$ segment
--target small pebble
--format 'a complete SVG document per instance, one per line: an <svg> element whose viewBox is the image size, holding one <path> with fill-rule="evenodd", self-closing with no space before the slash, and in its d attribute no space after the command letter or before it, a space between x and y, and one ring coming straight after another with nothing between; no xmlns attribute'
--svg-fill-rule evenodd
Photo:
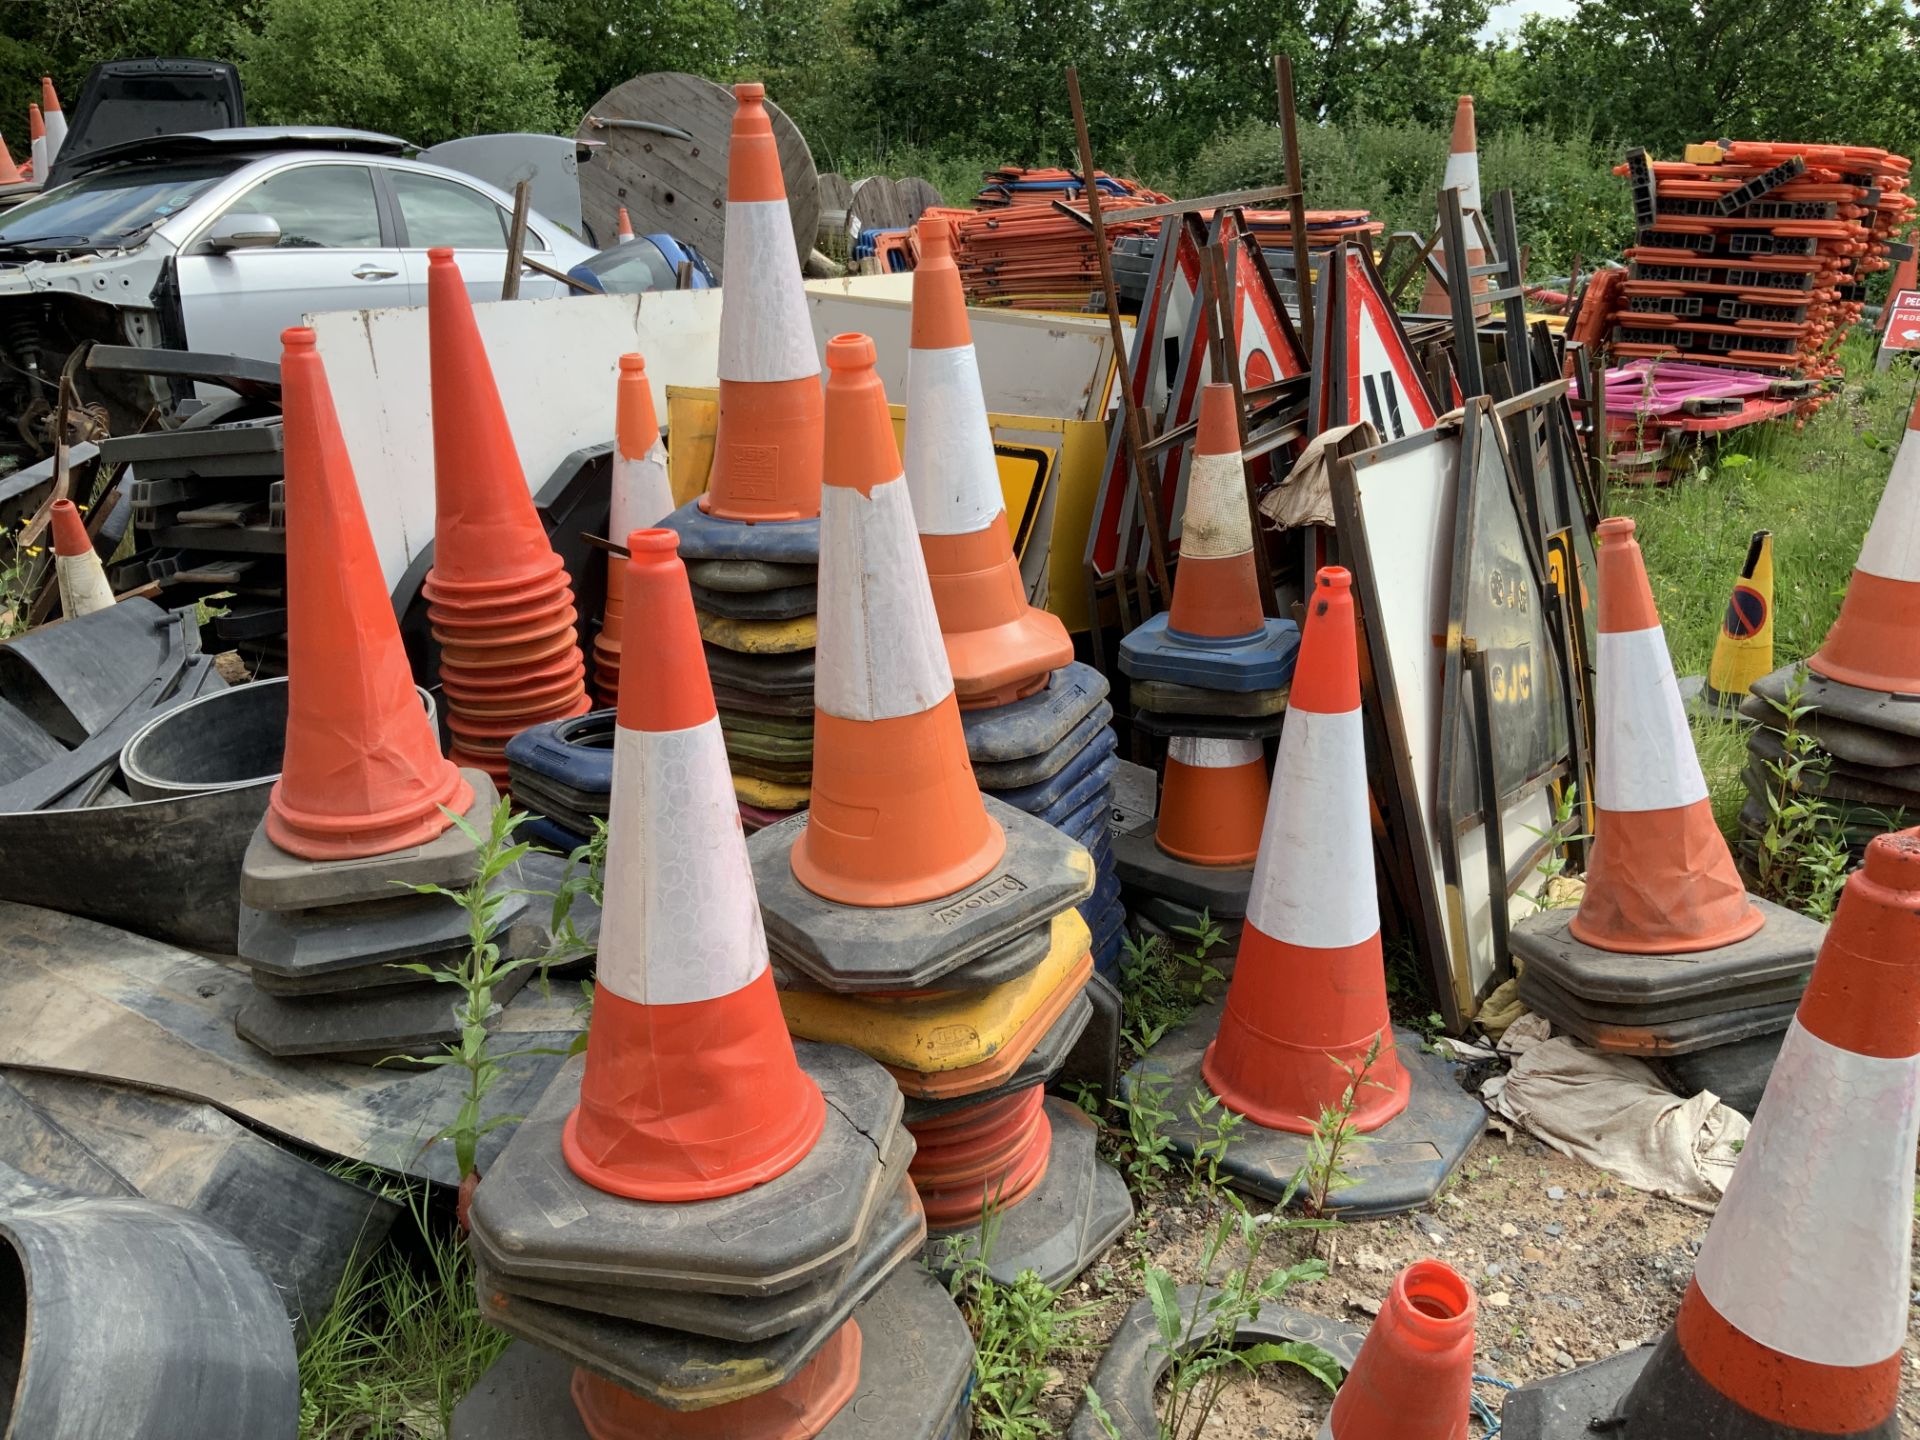
<svg viewBox="0 0 1920 1440"><path fill-rule="evenodd" d="M1508 1307L1510 1303L1510 1295L1505 1291L1494 1291L1485 1296L1486 1302L1491 1308L1503 1309Z"/></svg>
<svg viewBox="0 0 1920 1440"><path fill-rule="evenodd" d="M1552 1186L1547 1189L1547 1197L1554 1202L1560 1202L1565 1200L1567 1192L1562 1186Z"/></svg>
<svg viewBox="0 0 1920 1440"><path fill-rule="evenodd" d="M1502 1273L1504 1266L1499 1262L1491 1262L1485 1268L1484 1273L1489 1277L1497 1276Z"/></svg>
<svg viewBox="0 0 1920 1440"><path fill-rule="evenodd" d="M1544 1233L1551 1237L1561 1237L1564 1233L1564 1227L1557 1223L1549 1223L1544 1228Z"/></svg>
<svg viewBox="0 0 1920 1440"><path fill-rule="evenodd" d="M1503 1238L1516 1238L1520 1233L1518 1227L1509 1222L1501 1224L1499 1232Z"/></svg>
<svg viewBox="0 0 1920 1440"><path fill-rule="evenodd" d="M1555 1361L1563 1369L1572 1370L1575 1366L1575 1362L1572 1356L1563 1350L1556 1350L1554 1356Z"/></svg>

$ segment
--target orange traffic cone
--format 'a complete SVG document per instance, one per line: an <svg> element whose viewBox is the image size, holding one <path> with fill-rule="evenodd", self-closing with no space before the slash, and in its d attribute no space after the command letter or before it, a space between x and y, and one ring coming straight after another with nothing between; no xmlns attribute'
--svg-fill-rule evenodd
<svg viewBox="0 0 1920 1440"><path fill-rule="evenodd" d="M440 673L447 702L453 758L506 783L505 743L528 726L577 715L588 709L571 582L539 522L462 278L450 248L429 250L428 297L436 507L434 564L423 585L432 635L441 647Z"/></svg>
<svg viewBox="0 0 1920 1440"><path fill-rule="evenodd" d="M1072 642L1061 619L1030 605L1009 535L993 444L959 274L951 255L949 222L933 219L917 226L921 257L914 273L905 472L954 686L961 708L972 709L1006 704L1043 688L1053 671L1073 661Z"/></svg>
<svg viewBox="0 0 1920 1440"><path fill-rule="evenodd" d="M872 906L905 905L952 893L980 878L1004 853L1005 835L983 806L967 753L958 708L885 396L876 373L874 343L864 335L840 335L827 345L825 484L822 503L811 818L790 852L793 874L808 891L838 903Z"/></svg>
<svg viewBox="0 0 1920 1440"><path fill-rule="evenodd" d="M1478 212L1482 206L1473 96L1464 94L1458 98L1449 154L1441 188L1458 190L1462 211ZM1447 315L1450 307L1448 286L1428 272L1418 308L1420 314ZM1485 254L1475 243L1477 232L1469 216L1467 224L1469 242L1468 265L1485 264ZM1486 290L1487 276L1473 280L1473 294ZM1445 255L1437 242L1432 253L1445 270ZM1484 312L1485 306L1476 306L1476 313Z"/></svg>
<svg viewBox="0 0 1920 1440"><path fill-rule="evenodd" d="M47 144L47 162L50 167L55 162L68 132L67 122L57 93L50 77L43 76L41 80L42 97L41 104Z"/></svg>
<svg viewBox="0 0 1920 1440"><path fill-rule="evenodd" d="M609 537L622 542L633 530L657 525L674 508L667 463L643 356L631 353L620 357L609 529ZM607 564L606 597L601 628L593 643L595 692L602 706L617 704L622 645L624 558L609 554Z"/></svg>
<svg viewBox="0 0 1920 1440"><path fill-rule="evenodd" d="M910 1126L917 1148L909 1169L932 1228L940 1229L977 1223L988 1206L1004 1212L1031 1194L1048 1174L1053 1127L1044 1106L1044 1085L1036 1084L1007 1095L917 1121Z"/></svg>
<svg viewBox="0 0 1920 1440"><path fill-rule="evenodd" d="M1806 663L1816 674L1860 689L1920 695L1920 403L1916 403L1855 567L1839 615L1819 650Z"/></svg>
<svg viewBox="0 0 1920 1440"><path fill-rule="evenodd" d="M735 1402L694 1411L673 1411L624 1389L582 1367L574 1371L570 1392L587 1435L600 1440L799 1440L820 1435L859 1387L864 1340L857 1322L849 1318L793 1378L777 1388Z"/></svg>
<svg viewBox="0 0 1920 1440"><path fill-rule="evenodd" d="M1907 1432L1898 1414L1903 1346L1909 1330L1915 1149L1920 1137L1920 830L1873 838L1863 868L1849 877L1794 1021L1790 1024L1736 1168L1705 1238L1674 1326L1655 1348L1631 1386L1605 1384L1610 1362L1530 1387L1507 1397L1507 1432L1520 1437L1575 1433L1553 1391L1582 1389L1578 1417L1622 1440L1781 1440L1793 1435L1894 1440Z"/></svg>
<svg viewBox="0 0 1920 1440"><path fill-rule="evenodd" d="M1155 836L1158 848L1178 858L1205 865L1236 866L1254 863L1259 849L1268 798L1264 745L1256 739L1177 737L1170 739Z"/></svg>
<svg viewBox="0 0 1920 1440"><path fill-rule="evenodd" d="M1401 1270L1338 1394L1322 1436L1327 1440L1467 1440L1472 1391L1477 1301L1472 1286L1446 1263L1423 1259Z"/></svg>
<svg viewBox="0 0 1920 1440"><path fill-rule="evenodd" d="M4 136L0 134L0 186L11 185L22 183L25 178L19 170L4 140Z"/></svg>
<svg viewBox="0 0 1920 1440"><path fill-rule="evenodd" d="M627 208L623 206L618 208L616 237L617 243L625 243L636 238Z"/></svg>
<svg viewBox="0 0 1920 1440"><path fill-rule="evenodd" d="M470 785L441 753L416 691L311 328L297 327L284 331L282 363L287 523L288 713L284 761L265 816L266 835L282 850L311 861L360 858L423 843L451 826L442 807L463 814L475 801Z"/></svg>
<svg viewBox="0 0 1920 1440"><path fill-rule="evenodd" d="M1180 558L1167 625L1171 631L1207 637L1243 637L1261 630L1264 618L1253 551L1254 537L1247 496L1232 385L1211 382L1203 388L1194 456L1191 463L1183 514Z"/></svg>
<svg viewBox="0 0 1920 1440"><path fill-rule="evenodd" d="M33 177L44 184L47 176L49 162L46 129L41 109L37 104L30 103L28 109L30 145L30 166Z"/></svg>
<svg viewBox="0 0 1920 1440"><path fill-rule="evenodd" d="M723 286L718 358L719 402L712 471L702 508L718 518L752 521L806 519L820 514L823 405L819 365L797 257L791 217L762 84L735 85L737 105L729 148L723 275L732 281Z"/></svg>
<svg viewBox="0 0 1920 1440"><path fill-rule="evenodd" d="M1598 700L1595 829L1582 902L1568 929L1579 942L1612 952L1672 955L1708 950L1742 940L1760 930L1764 917L1748 898L1713 816L1631 518L1612 517L1599 524Z"/></svg>
<svg viewBox="0 0 1920 1440"><path fill-rule="evenodd" d="M680 1203L734 1194L783 1174L808 1153L821 1132L826 1112L819 1088L798 1067L774 987L756 894L686 574L671 531L634 531L623 589L628 603L650 620L627 637L629 665L646 683L625 686L619 703L598 976L580 1099L564 1130L564 1156L574 1174L601 1190L634 1199Z"/></svg>
<svg viewBox="0 0 1920 1440"><path fill-rule="evenodd" d="M1296 667L1237 961L1219 1030L1202 1063L1204 1079L1230 1108L1269 1129L1310 1133L1323 1106L1338 1102L1350 1079L1346 1066L1358 1066L1377 1040L1381 1050L1355 1099L1354 1123L1364 1132L1376 1129L1405 1110L1411 1087L1389 1027L1369 814L1351 577L1345 569L1327 567L1318 573Z"/></svg>
<svg viewBox="0 0 1920 1440"><path fill-rule="evenodd" d="M72 619L111 607L116 601L102 564L77 508L72 500L60 499L52 507L52 526L55 555L56 580L64 617Z"/></svg>

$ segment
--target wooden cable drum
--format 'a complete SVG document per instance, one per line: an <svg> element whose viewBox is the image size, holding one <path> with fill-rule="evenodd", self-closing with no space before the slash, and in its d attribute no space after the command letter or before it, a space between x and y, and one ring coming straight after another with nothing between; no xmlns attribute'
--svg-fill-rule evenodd
<svg viewBox="0 0 1920 1440"><path fill-rule="evenodd" d="M918 177L909 177L895 182L895 188L909 224L916 222L924 211L931 207L939 207L945 203L939 190L928 180Z"/></svg>
<svg viewBox="0 0 1920 1440"><path fill-rule="evenodd" d="M683 72L656 72L631 78L593 102L575 137L597 146L592 160L579 168L583 216L595 244L612 245L619 207L626 207L636 234L664 232L698 248L719 279L723 276L727 154L736 101L730 88ZM814 246L821 204L819 182L810 148L792 120L769 98L767 102L792 218L797 258L803 259Z"/></svg>
<svg viewBox="0 0 1920 1440"><path fill-rule="evenodd" d="M910 222L905 203L895 182L887 176L871 176L854 185L849 206L850 229L856 234L868 230L893 230L905 228Z"/></svg>
<svg viewBox="0 0 1920 1440"><path fill-rule="evenodd" d="M845 177L835 172L825 172L818 175L819 208L815 246L832 257L844 258L848 251L849 241L846 232L847 213L852 199L853 186Z"/></svg>

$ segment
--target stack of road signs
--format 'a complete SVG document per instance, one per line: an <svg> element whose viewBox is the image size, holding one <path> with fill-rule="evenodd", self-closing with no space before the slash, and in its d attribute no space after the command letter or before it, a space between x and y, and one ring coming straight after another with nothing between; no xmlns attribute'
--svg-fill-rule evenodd
<svg viewBox="0 0 1920 1440"><path fill-rule="evenodd" d="M1056 1287L1081 1270L1127 1225L1132 1209L1120 1177L1095 1154L1095 1128L1079 1107L1043 1096L1092 1014L1083 992L1093 972L1089 929L1075 908L1094 890L1090 855L1052 826L979 793L968 758L958 701L870 338L848 334L829 341L815 768L810 812L760 831L748 844L788 1025L797 1037L852 1045L885 1064L908 1101L906 1121L920 1148L911 1169L932 1229L931 1258L944 1257L943 1237L970 1235L993 1206L998 1230L988 1264L1005 1281L1030 1268Z"/></svg>
<svg viewBox="0 0 1920 1440"><path fill-rule="evenodd" d="M1064 171L1026 172L1031 178L989 188L975 204L988 204L988 195L1007 197L990 208L960 209L930 207L922 218L944 219L954 227L953 254L970 304L1021 309L1082 311L1101 288L1100 264L1078 177ZM1101 201L1107 209L1163 203L1167 198L1129 182L1101 179ZM1105 231L1109 248L1125 237L1150 235L1156 227L1152 220L1111 223ZM1064 213L1052 203L1057 200L1079 215Z"/></svg>
<svg viewBox="0 0 1920 1440"><path fill-rule="evenodd" d="M725 267L736 279L722 290L719 349L719 411L708 490L661 522L680 536L742 816L755 829L806 807L813 746L812 708L821 472L821 398L819 363L798 267L777 151L760 84L735 86L737 105L729 154Z"/></svg>
<svg viewBox="0 0 1920 1440"><path fill-rule="evenodd" d="M1689 147L1686 162L1655 162L1638 149L1616 170L1632 183L1636 233L1629 278L1613 290L1612 347L1616 358L1679 359L1823 379L1839 375L1836 347L1860 315L1869 274L1888 267L1894 236L1913 216L1908 159L1863 147L1737 142Z"/></svg>
<svg viewBox="0 0 1920 1440"><path fill-rule="evenodd" d="M289 690L285 758L265 815L243 858L236 953L252 972L254 994L235 1019L241 1036L274 1056L322 1055L378 1063L400 1054L434 1053L461 1033L444 985L401 965L458 965L471 945L468 915L442 895L412 893L412 883L463 888L472 878L476 846L449 816L485 832L498 797L483 771L457 768L444 757L412 680L311 329L286 331L282 365L287 445ZM494 920L502 931L527 909L524 894L504 893ZM524 967L494 991L500 1002L527 977Z"/></svg>
<svg viewBox="0 0 1920 1440"><path fill-rule="evenodd" d="M597 987L585 1053L564 1067L477 1187L469 1213L481 1314L519 1340L455 1411L454 1436L697 1435L759 1440L825 1434L855 1440L939 1440L964 1423L972 1350L964 1323L939 1284L913 1263L926 1232L898 1090L881 1066L842 1046L792 1044L782 1020L686 577L670 531L635 531L624 584L626 602L650 622L627 636L633 671L649 681L623 690L614 744L617 772Z"/></svg>

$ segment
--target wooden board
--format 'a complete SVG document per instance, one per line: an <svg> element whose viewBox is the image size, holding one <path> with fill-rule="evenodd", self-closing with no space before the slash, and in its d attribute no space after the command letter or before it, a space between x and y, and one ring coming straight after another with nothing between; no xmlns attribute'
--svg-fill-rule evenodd
<svg viewBox="0 0 1920 1440"><path fill-rule="evenodd" d="M687 73L655 72L625 81L591 105L575 136L599 147L579 172L583 219L597 244L612 245L618 209L626 206L637 234L665 232L700 249L718 278L722 278L727 156L736 103L730 89ZM814 245L821 202L813 157L799 129L769 97L766 107L773 127L792 216L797 258L803 259ZM684 131L693 138L596 124L596 120L639 120Z"/></svg>

